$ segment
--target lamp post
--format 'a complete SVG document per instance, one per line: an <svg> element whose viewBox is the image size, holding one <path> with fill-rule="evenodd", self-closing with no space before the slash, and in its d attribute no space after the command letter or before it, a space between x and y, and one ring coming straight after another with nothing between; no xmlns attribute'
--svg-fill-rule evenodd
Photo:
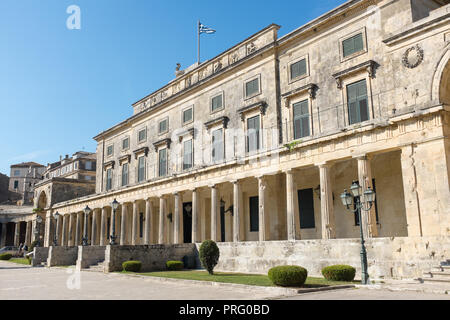
<svg viewBox="0 0 450 320"><path fill-rule="evenodd" d="M54 235L54 246L58 246L58 238L59 224L59 220L60 214L57 212L53 215L56 220L56 227Z"/></svg>
<svg viewBox="0 0 450 320"><path fill-rule="evenodd" d="M88 246L88 217L91 210L87 205L86 208L83 210L85 215L84 220L84 226L83 235L84 233L82 240L82 245L84 246Z"/></svg>
<svg viewBox="0 0 450 320"><path fill-rule="evenodd" d="M40 247L40 227L43 220L40 216L37 216L36 220L35 233L35 238L37 239L37 243L36 246L39 247Z"/></svg>
<svg viewBox="0 0 450 320"><path fill-rule="evenodd" d="M353 213L358 213L360 227L361 245L361 260L362 274L361 281L363 285L368 285L369 283L368 267L367 262L367 252L365 246L365 242L363 232L362 221L362 217L361 212L366 210L366 212L370 211L374 204L376 195L374 191L369 187L364 193L361 186L360 186L358 181L354 181L350 187L351 193L346 190L341 195L341 199L343 204L347 209ZM355 209L350 208L353 204Z"/></svg>
<svg viewBox="0 0 450 320"><path fill-rule="evenodd" d="M115 233L115 224L116 211L119 205L119 203L115 198L111 205L113 211L112 216L112 233L110 236L110 245L116 245L116 243L115 241L117 237Z"/></svg>

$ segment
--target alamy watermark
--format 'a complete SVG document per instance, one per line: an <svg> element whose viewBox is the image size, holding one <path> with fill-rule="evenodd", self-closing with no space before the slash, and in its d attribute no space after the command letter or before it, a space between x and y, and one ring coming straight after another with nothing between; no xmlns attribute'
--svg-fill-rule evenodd
<svg viewBox="0 0 450 320"><path fill-rule="evenodd" d="M81 10L79 6L75 5L69 5L71 6L67 7L66 13L71 15L67 18L66 23L66 25L69 30L80 30L81 28Z"/></svg>

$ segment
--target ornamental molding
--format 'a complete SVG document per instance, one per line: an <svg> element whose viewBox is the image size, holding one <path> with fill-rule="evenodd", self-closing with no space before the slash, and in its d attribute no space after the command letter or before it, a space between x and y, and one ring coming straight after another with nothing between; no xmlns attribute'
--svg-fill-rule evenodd
<svg viewBox="0 0 450 320"><path fill-rule="evenodd" d="M226 129L228 125L230 119L228 117L224 116L217 118L212 120L205 123L204 124L204 125L208 131L211 127L219 123L222 123L224 129Z"/></svg>
<svg viewBox="0 0 450 320"><path fill-rule="evenodd" d="M131 161L131 155L129 154L127 155L125 155L121 157L118 159L120 164L125 163L123 162L127 162L130 163Z"/></svg>
<svg viewBox="0 0 450 320"><path fill-rule="evenodd" d="M370 78L374 78L375 76L375 69L379 66L376 62L372 60L368 60L368 61L341 71L332 75L335 78L337 86L338 89L342 89L342 79L349 76L359 72L367 72Z"/></svg>
<svg viewBox="0 0 450 320"><path fill-rule="evenodd" d="M172 140L169 138L165 138L167 139L163 139L158 141L154 143L153 142L154 149L155 147L155 152L157 152L158 147L165 144L169 150L170 148L170 147Z"/></svg>
<svg viewBox="0 0 450 320"><path fill-rule="evenodd" d="M309 96L311 99L315 99L317 90L318 90L318 86L313 83L311 83L296 89L292 90L281 95L282 99L284 100L285 106L285 107L289 108L289 103L292 98L301 94L308 92Z"/></svg>
<svg viewBox="0 0 450 320"><path fill-rule="evenodd" d="M147 147L143 147L134 151L135 159L137 159L139 154L145 153L145 156L148 156L149 148Z"/></svg>
<svg viewBox="0 0 450 320"><path fill-rule="evenodd" d="M104 169L105 170L109 168L110 166L113 170L114 169L115 163L115 162L113 159L112 161L106 162L103 167Z"/></svg>
<svg viewBox="0 0 450 320"><path fill-rule="evenodd" d="M195 136L195 128L191 128L177 134L179 142L181 143L184 137L187 135L191 136L194 140Z"/></svg>
<svg viewBox="0 0 450 320"><path fill-rule="evenodd" d="M416 45L407 49L403 55L402 60L404 67L411 69L413 69L420 65L423 61L424 57L424 52L422 48L417 44Z"/></svg>
<svg viewBox="0 0 450 320"><path fill-rule="evenodd" d="M253 104L242 108L236 111L240 114L242 122L243 121L245 121L245 114L251 111L258 109L260 110L261 115L265 115L268 106L266 102L264 101L260 101L258 102Z"/></svg>

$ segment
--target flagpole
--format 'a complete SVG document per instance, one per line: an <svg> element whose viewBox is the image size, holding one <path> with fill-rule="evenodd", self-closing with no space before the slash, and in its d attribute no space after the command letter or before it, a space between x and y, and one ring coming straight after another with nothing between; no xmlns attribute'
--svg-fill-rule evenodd
<svg viewBox="0 0 450 320"><path fill-rule="evenodd" d="M200 64L200 20L198 20L197 28L198 36L198 64Z"/></svg>

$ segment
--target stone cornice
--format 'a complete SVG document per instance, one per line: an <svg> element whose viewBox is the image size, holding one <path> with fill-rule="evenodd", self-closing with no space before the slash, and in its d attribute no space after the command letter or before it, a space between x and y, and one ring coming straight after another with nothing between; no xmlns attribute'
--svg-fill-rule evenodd
<svg viewBox="0 0 450 320"><path fill-rule="evenodd" d="M120 164L124 163L122 162L126 162L130 163L131 157L131 155L129 154L122 156L118 159Z"/></svg>
<svg viewBox="0 0 450 320"><path fill-rule="evenodd" d="M113 170L114 169L115 163L115 161L113 160L111 161L107 161L109 162L104 163L103 168L104 170L109 167L111 166Z"/></svg>
<svg viewBox="0 0 450 320"><path fill-rule="evenodd" d="M286 108L287 107L289 107L289 100L296 96L306 92L308 92L311 99L315 99L316 93L318 89L317 85L313 83L311 83L296 89L292 90L281 95L282 99L284 99Z"/></svg>
<svg viewBox="0 0 450 320"><path fill-rule="evenodd" d="M170 149L170 147L172 140L169 138L165 138L167 139L163 139L158 141L154 143L153 144L153 145L155 149L156 152L158 147L158 146L165 145L163 144L167 145L167 148Z"/></svg>
<svg viewBox="0 0 450 320"><path fill-rule="evenodd" d="M229 120L231 119L227 118L229 117L223 116L212 120L205 123L204 124L204 125L208 131L212 126L213 126L219 123L222 123L223 127L224 128L226 129L228 125Z"/></svg>
<svg viewBox="0 0 450 320"><path fill-rule="evenodd" d="M375 61L371 60L362 63L351 67L336 73L332 75L335 79L337 84L338 89L342 89L342 78L344 78L355 73L363 71L367 71L369 75L369 77L374 78L375 73L375 69L378 65Z"/></svg>
<svg viewBox="0 0 450 320"><path fill-rule="evenodd" d="M147 156L149 151L149 147L145 146L145 147L140 148L136 150L133 152L135 156L135 159L137 159L139 155L140 154L144 153L145 155L146 156Z"/></svg>
<svg viewBox="0 0 450 320"><path fill-rule="evenodd" d="M236 111L240 114L242 122L243 121L245 120L245 114L248 112L255 110L259 108L261 114L264 115L265 115L268 106L266 102L267 101L260 101L258 102L244 107Z"/></svg>

